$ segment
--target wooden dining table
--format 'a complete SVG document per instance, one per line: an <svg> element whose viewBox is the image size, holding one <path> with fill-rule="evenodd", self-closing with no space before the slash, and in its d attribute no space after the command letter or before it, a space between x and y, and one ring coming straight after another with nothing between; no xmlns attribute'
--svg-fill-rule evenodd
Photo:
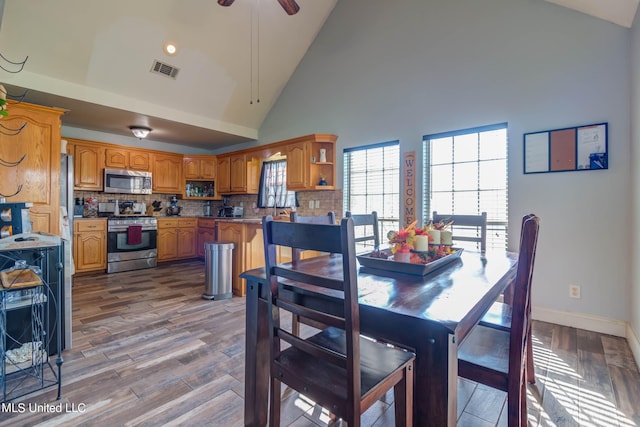
<svg viewBox="0 0 640 427"><path fill-rule="evenodd" d="M358 276L358 287L361 334L412 350L416 355L414 386L414 426L455 426L457 421L457 349L502 292L515 279L517 259L516 255L504 251L483 253L464 251L460 256L440 268L425 275L414 275L360 266ZM269 371L269 332L268 327L267 290L264 267L243 272L240 277L247 279L246 308L245 397L245 426L265 426L267 422ZM301 261L298 267L326 276L342 275L341 255L327 255ZM291 294L290 298L304 298L305 302L337 310L342 306L339 294L320 294L303 291ZM281 285L283 293L287 290L286 283Z"/></svg>

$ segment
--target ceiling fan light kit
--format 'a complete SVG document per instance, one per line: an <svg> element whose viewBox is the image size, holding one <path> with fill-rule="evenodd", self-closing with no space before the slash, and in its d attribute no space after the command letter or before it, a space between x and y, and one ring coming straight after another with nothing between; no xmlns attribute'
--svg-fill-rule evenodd
<svg viewBox="0 0 640 427"><path fill-rule="evenodd" d="M294 15L301 9L295 0L277 0L282 7L288 15ZM218 0L218 4L222 6L229 6L233 4L234 0Z"/></svg>

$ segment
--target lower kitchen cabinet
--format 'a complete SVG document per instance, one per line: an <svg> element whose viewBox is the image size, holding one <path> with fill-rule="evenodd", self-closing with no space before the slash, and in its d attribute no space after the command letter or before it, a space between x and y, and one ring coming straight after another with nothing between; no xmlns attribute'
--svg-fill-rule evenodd
<svg viewBox="0 0 640 427"><path fill-rule="evenodd" d="M157 241L158 253L158 261L165 261L192 258L196 258L196 242L197 218L158 218L158 237Z"/></svg>
<svg viewBox="0 0 640 427"><path fill-rule="evenodd" d="M74 243L73 248L76 273L105 270L107 265L107 222L105 218L99 219L75 219L73 224L74 226Z"/></svg>
<svg viewBox="0 0 640 427"><path fill-rule="evenodd" d="M216 240L216 220L207 218L198 218L198 227L197 246L196 250L197 256L203 258L205 255L205 248L204 244L208 242L212 242Z"/></svg>
<svg viewBox="0 0 640 427"><path fill-rule="evenodd" d="M258 222L254 223L247 223L239 221L218 221L217 240L223 242L234 242L232 272L233 294L237 296L245 296L246 292L246 281L239 278L239 274L247 270L264 266L264 249L262 225Z"/></svg>

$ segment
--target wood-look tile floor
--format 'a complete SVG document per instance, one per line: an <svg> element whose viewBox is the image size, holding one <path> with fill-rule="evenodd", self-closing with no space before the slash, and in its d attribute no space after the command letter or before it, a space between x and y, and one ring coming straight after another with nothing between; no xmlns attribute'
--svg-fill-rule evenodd
<svg viewBox="0 0 640 427"><path fill-rule="evenodd" d="M30 411L29 404L59 404L52 389L34 393L17 401L25 404L25 413L12 412L3 407L0 413L0 426L149 426L172 425L201 426L243 426L245 305L243 297L213 302L200 299L204 286L203 262L193 261L133 272L76 277L73 293L73 349L64 352L62 399L62 412ZM537 384L529 387L529 418L531 426L640 426L640 375L625 339L541 322L534 322L534 350ZM505 393L460 379L458 401L458 426L505 426ZM283 396L283 426L297 427L326 425L328 417L321 409L297 394L286 390ZM363 415L363 425L379 427L393 426L392 392L389 398L379 402Z"/></svg>

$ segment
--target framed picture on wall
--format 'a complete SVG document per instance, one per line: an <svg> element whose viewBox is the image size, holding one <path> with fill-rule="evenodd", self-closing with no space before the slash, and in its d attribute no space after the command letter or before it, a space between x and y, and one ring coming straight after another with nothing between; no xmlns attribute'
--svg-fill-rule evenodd
<svg viewBox="0 0 640 427"><path fill-rule="evenodd" d="M596 124L528 133L524 133L524 174L583 170L608 169L608 122Z"/></svg>

